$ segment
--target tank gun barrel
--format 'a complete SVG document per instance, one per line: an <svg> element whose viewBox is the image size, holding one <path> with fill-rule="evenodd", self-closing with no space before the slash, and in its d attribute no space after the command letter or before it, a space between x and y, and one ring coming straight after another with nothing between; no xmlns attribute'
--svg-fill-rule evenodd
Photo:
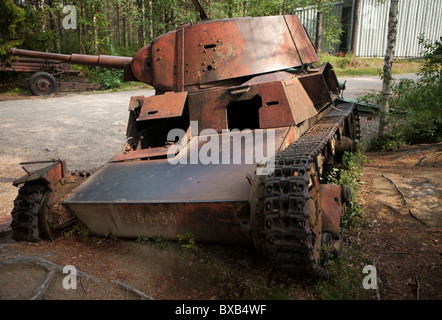
<svg viewBox="0 0 442 320"><path fill-rule="evenodd" d="M124 69L124 65L132 63L132 57L117 56L101 55L94 55L72 54L70 55L44 52L40 52L31 50L18 49L14 48L9 48L12 55L27 57L47 59L54 60L58 60L66 62L73 64L86 65L97 66L107 68L120 69Z"/></svg>

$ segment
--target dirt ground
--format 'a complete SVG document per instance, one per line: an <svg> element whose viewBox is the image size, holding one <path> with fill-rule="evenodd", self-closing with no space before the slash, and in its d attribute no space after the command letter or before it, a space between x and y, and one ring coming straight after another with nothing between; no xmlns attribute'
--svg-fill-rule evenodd
<svg viewBox="0 0 442 320"><path fill-rule="evenodd" d="M365 166L363 177L364 183L364 213L366 217L366 226L350 236L350 241L355 242L363 251L368 253L375 262L378 272L381 295L382 299L427 299L438 300L442 299L442 164L442 144L405 147L396 152L374 153L367 153L369 161Z"/></svg>
<svg viewBox="0 0 442 320"><path fill-rule="evenodd" d="M183 249L179 243L164 242L160 240L147 242L95 237L62 237L52 241L43 241L36 243L14 242L7 232L0 236L0 299L89 299L137 299L141 296L114 282L124 283L155 299L174 300L265 298L279 298L267 295L266 287L283 288L288 276L283 274L275 275L268 265L259 260L252 248L198 244L198 253ZM377 269L379 288L378 298L386 300L442 299L442 169L442 144L406 147L395 152L367 154L369 161L364 168L364 222L362 227L350 230L347 236L349 246L357 246L374 261ZM47 156L58 158L72 159L74 168L83 169L95 168L120 150L125 134L127 107L106 111L106 102L122 99L126 100L122 105L127 106L127 96L116 97L103 95L104 103L95 107L90 116L84 117L85 106L68 96L55 98L59 108L54 116L54 121L45 121L48 109L42 104L38 114L32 113L32 105L23 102L20 112L13 112L10 105L0 102L2 141L0 159L0 220L10 213L17 189L11 186L12 180L22 175L19 162ZM315 299L315 279L299 279L290 289L289 296L296 299ZM71 265L90 276L80 277L77 290L65 290L62 285L65 276L57 266L61 267ZM84 127L77 128L74 117L65 114L74 104L78 106L79 117L85 120ZM98 146L79 153L78 149L82 144ZM16 132L24 118L29 125ZM88 95L78 97L88 104ZM140 92L129 92L128 96L144 94ZM56 121L63 122L61 129L57 127ZM44 99L31 99L37 104ZM45 292L40 296L35 295L40 291ZM53 275L47 270L56 270ZM29 127L34 122L36 127ZM94 127L92 132L87 128Z"/></svg>

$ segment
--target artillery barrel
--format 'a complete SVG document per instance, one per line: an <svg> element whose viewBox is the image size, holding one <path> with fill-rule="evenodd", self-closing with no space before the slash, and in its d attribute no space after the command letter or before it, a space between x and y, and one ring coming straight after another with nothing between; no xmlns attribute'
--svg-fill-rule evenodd
<svg viewBox="0 0 442 320"><path fill-rule="evenodd" d="M98 66L106 68L123 69L125 65L131 63L132 57L115 56L103 55L90 55L74 54L70 55L53 53L43 52L28 50L12 48L11 47L10 51L12 55L27 57L46 59L63 61L74 64L85 65Z"/></svg>

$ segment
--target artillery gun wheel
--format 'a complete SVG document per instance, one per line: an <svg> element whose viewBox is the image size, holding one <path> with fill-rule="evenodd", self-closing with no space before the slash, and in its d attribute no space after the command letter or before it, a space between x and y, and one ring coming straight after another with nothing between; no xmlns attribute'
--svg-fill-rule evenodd
<svg viewBox="0 0 442 320"><path fill-rule="evenodd" d="M38 96L45 95L49 95L56 92L58 85L57 81L54 76L46 72L37 72L30 77L28 81L28 86L31 93Z"/></svg>

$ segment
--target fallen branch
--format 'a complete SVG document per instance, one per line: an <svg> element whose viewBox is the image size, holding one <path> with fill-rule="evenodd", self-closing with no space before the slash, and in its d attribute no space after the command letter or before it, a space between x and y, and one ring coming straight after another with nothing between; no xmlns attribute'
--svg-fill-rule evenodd
<svg viewBox="0 0 442 320"><path fill-rule="evenodd" d="M395 161L400 160L403 158L404 158L413 154L420 153L428 150L424 149L420 148L421 149L409 150L407 151L402 155L394 159ZM435 150L434 148L433 150Z"/></svg>
<svg viewBox="0 0 442 320"><path fill-rule="evenodd" d="M155 300L153 297L149 296L138 290L124 283L114 280L111 281L116 284L118 286L123 288L139 297L144 300Z"/></svg>
<svg viewBox="0 0 442 320"><path fill-rule="evenodd" d="M421 166L424 162L425 161L430 158L439 154L442 154L442 152L439 152L432 154L428 156L421 158L417 164L415 165L417 166Z"/></svg>
<svg viewBox="0 0 442 320"><path fill-rule="evenodd" d="M55 273L52 269L51 271L48 272L46 277L44 281L37 291L36 295L35 295L29 300L37 300L39 299L45 294L48 287Z"/></svg>
<svg viewBox="0 0 442 320"><path fill-rule="evenodd" d="M401 214L398 210L391 206L383 202L379 201L378 202L391 210L395 213L400 215Z"/></svg>
<svg viewBox="0 0 442 320"><path fill-rule="evenodd" d="M0 265L32 264L37 265L42 267L48 271L45 279L38 289L36 294L30 299L33 300L41 299L45 293L50 283L56 272L63 273L63 267L49 261L40 257L34 256L20 256L13 258L9 258L4 256L0 256ZM136 295L141 299L150 300L155 300L154 298L149 296L138 290L124 283L114 280L111 282L115 284L119 287L131 292ZM80 283L84 291L86 292L82 282L82 278L85 278L94 282L101 282L101 280L95 277L81 271L76 270L76 274L80 279Z"/></svg>
<svg viewBox="0 0 442 320"><path fill-rule="evenodd" d="M395 187L398 191L402 197L408 210L410 215L414 218L419 221L425 225L427 224L423 221L413 213L410 207L409 208L408 202L404 194L394 181L383 174L382 175L382 176L391 182Z"/></svg>

